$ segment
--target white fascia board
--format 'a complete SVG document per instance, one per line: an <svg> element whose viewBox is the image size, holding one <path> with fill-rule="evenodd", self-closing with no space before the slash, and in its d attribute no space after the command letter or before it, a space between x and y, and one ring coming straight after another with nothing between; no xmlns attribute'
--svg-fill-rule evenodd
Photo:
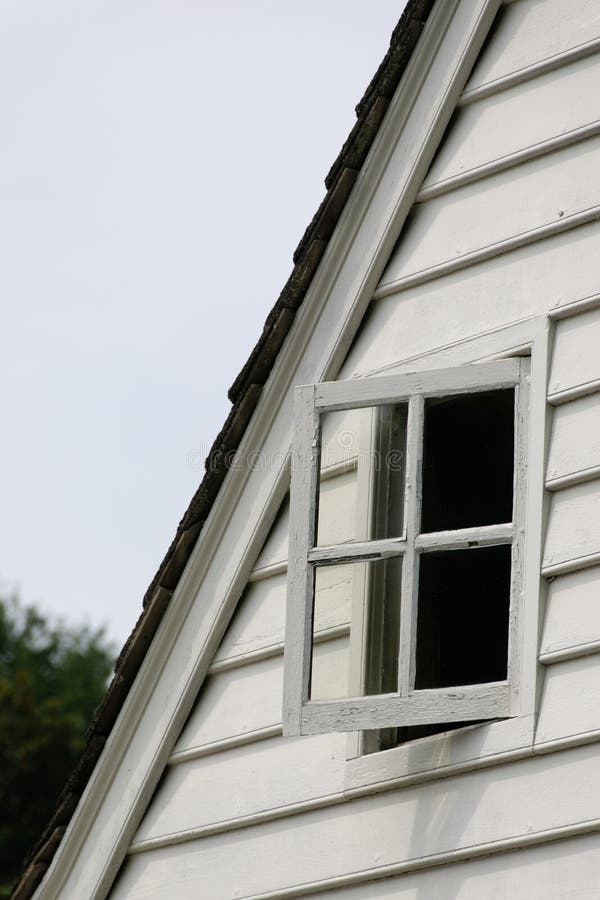
<svg viewBox="0 0 600 900"><path fill-rule="evenodd" d="M240 447L240 458L258 450L270 465L255 466L251 472L232 469L227 476L134 683L52 863L35 895L38 900L105 900L187 716L288 487L288 461L292 438L293 392L295 385L335 378L372 295L499 6L501 0L438 0L394 97L286 341L277 360Z"/></svg>

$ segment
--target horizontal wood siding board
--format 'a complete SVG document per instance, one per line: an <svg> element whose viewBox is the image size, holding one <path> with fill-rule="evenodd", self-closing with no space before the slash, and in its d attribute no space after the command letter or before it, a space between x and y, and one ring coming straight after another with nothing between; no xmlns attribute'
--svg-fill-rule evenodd
<svg viewBox="0 0 600 900"><path fill-rule="evenodd" d="M339 462L321 468L320 475L320 483L336 477L339 475L356 470L358 466L358 457L347 459L343 459Z"/></svg>
<svg viewBox="0 0 600 900"><path fill-rule="evenodd" d="M170 768L152 802L134 839L133 844L174 833L219 823L341 792L344 778L345 736L341 735L310 736L307 740L274 738L185 763Z"/></svg>
<svg viewBox="0 0 600 900"><path fill-rule="evenodd" d="M282 681L282 660L280 656L209 677L204 684L195 706L175 747L176 752L193 747L197 747L281 723Z"/></svg>
<svg viewBox="0 0 600 900"><path fill-rule="evenodd" d="M353 872L311 882L305 882L301 885L244 896L243 900L284 900L318 894L324 891L326 896L332 891L353 885L372 886L374 882L396 876L404 876L408 873L418 873L438 868L456 865L464 861L472 862L482 858L502 856L515 850L522 851L541 846L551 846L557 842L571 841L582 837L586 838L600 830L600 820L590 820L585 822L529 833L526 837L521 836L479 845L465 849L459 849L437 854L432 857L384 866L376 865L358 872Z"/></svg>
<svg viewBox="0 0 600 900"><path fill-rule="evenodd" d="M270 646L283 640L286 587L286 574L280 574L270 578L249 584L243 596L215 657L215 662Z"/></svg>
<svg viewBox="0 0 600 900"><path fill-rule="evenodd" d="M266 657L275 655L283 650L285 610L287 588L286 575L282 573L271 578L250 583L243 596L211 666L213 672L254 660L262 656ZM327 603L316 603L315 638L320 641L332 636L332 630L350 624L350 592L352 577L352 568L340 565L321 573L317 585L317 601L322 594L327 597Z"/></svg>
<svg viewBox="0 0 600 900"><path fill-rule="evenodd" d="M248 583L256 582L281 574L287 574L287 559L282 559L282 560L274 562L268 565L253 569L248 578Z"/></svg>
<svg viewBox="0 0 600 900"><path fill-rule="evenodd" d="M168 764L174 766L211 755L225 752L234 748L281 736L282 732L282 724L276 724L263 728L216 740L211 743L191 747L173 752L169 758Z"/></svg>
<svg viewBox="0 0 600 900"><path fill-rule="evenodd" d="M248 897L295 888L345 876L372 877L373 868L392 872L393 866L416 867L433 865L439 855L461 852L473 856L497 849L527 845L537 833L537 841L574 831L600 828L600 799L596 791L580 789L582 783L594 784L597 774L597 748L591 745L570 752L515 762L500 767L362 799L295 817L293 830L284 829L278 820L232 834L216 835L175 847L168 847L130 857L113 892L113 900L150 896L173 895L183 898L201 896Z"/></svg>
<svg viewBox="0 0 600 900"><path fill-rule="evenodd" d="M132 854L143 853L163 847L194 841L214 834L239 830L270 821L293 817L314 810L329 807L359 798L399 788L457 776L466 773L503 765L541 755L567 751L600 742L600 728L539 741L534 745L514 746L483 758L478 753L453 763L436 763L435 741L427 740L427 748L431 747L431 764L427 765L423 756L423 769L402 775L396 774L378 782L369 777L361 784L348 787L348 778L344 790L326 794L321 792L317 796L231 817L136 841L128 851ZM235 748L251 746L251 741L221 745L219 751L221 755ZM195 762L209 755L197 756L190 754L177 759L177 764ZM281 737L281 729L270 734L264 733L262 741ZM461 736L467 732L478 733L482 727L476 725L469 729L460 729ZM446 736L446 743L456 741L458 732L449 732Z"/></svg>
<svg viewBox="0 0 600 900"><path fill-rule="evenodd" d="M549 310L549 318L553 321L559 321L560 319L567 318L581 314L590 310L600 308L600 293L596 292L588 296L575 299L569 302L557 305Z"/></svg>
<svg viewBox="0 0 600 900"><path fill-rule="evenodd" d="M465 88L465 93L522 70L600 37L600 14L596 0L527 0L509 4L502 13L486 47L481 55Z"/></svg>
<svg viewBox="0 0 600 900"><path fill-rule="evenodd" d="M594 180L600 152L600 137L594 137L582 143L500 173L419 205L413 215L377 289L378 295L395 285L408 284L410 279L435 277L436 273L445 266L460 266L478 253L490 253L525 237L552 227L562 227L577 216L593 209L600 204L600 188L594 189Z"/></svg>
<svg viewBox="0 0 600 900"><path fill-rule="evenodd" d="M531 145L523 147L505 155L494 158L490 161L475 166L423 187L417 196L416 202L421 203L448 193L468 184L485 179L548 154L557 152L592 137L597 136L600 132L600 120L596 120L589 123Z"/></svg>
<svg viewBox="0 0 600 900"><path fill-rule="evenodd" d="M465 90L459 99L458 106L463 107L518 85L558 70L563 67L594 55L600 47L600 39L595 38L584 43L557 53L514 72L485 83L470 90Z"/></svg>
<svg viewBox="0 0 600 900"><path fill-rule="evenodd" d="M248 649L247 651L220 658L212 663L207 672L207 676L215 675L228 670L253 663L261 660L268 659L283 654L284 650L284 641L277 641L273 643Z"/></svg>
<svg viewBox="0 0 600 900"><path fill-rule="evenodd" d="M600 309L591 309L581 314L568 318L561 319L556 323L556 327L548 389L550 401L554 396L588 386L592 392L600 388L600 355L597 350L600 345Z"/></svg>
<svg viewBox="0 0 600 900"><path fill-rule="evenodd" d="M600 564L600 552L594 552L583 556L575 557L560 561L556 563L542 566L542 574L546 579L551 580L560 576L594 567Z"/></svg>
<svg viewBox="0 0 600 900"><path fill-rule="evenodd" d="M590 468L578 469L563 476L559 476L555 478L551 478L546 481L546 488L550 491L555 491L600 478L600 466Z"/></svg>
<svg viewBox="0 0 600 900"><path fill-rule="evenodd" d="M546 475L547 482L556 482L560 479L571 478L575 480L579 474L581 480L589 480L600 475L600 394L593 394L562 405L554 411Z"/></svg>
<svg viewBox="0 0 600 900"><path fill-rule="evenodd" d="M600 565L555 578L549 586L541 645L541 654L550 653L600 641Z"/></svg>
<svg viewBox="0 0 600 900"><path fill-rule="evenodd" d="M600 654L596 653L581 658L553 664L546 669L542 699L535 737L536 744L556 740L564 737L600 731L600 704L598 696L598 684L600 680Z"/></svg>
<svg viewBox="0 0 600 900"><path fill-rule="evenodd" d="M265 659L284 654L285 642L281 641L265 646L260 646L245 653L224 658L212 663L207 674L210 675ZM343 637L348 637L350 633L350 621L340 621L340 623L324 629L318 629L313 632L313 642L317 644ZM328 607L325 611L328 617L332 611ZM323 616L317 619L322 620Z"/></svg>
<svg viewBox="0 0 600 900"><path fill-rule="evenodd" d="M255 563L255 570L260 569L287 559L288 555L289 511L289 500L287 497L282 506L266 541Z"/></svg>
<svg viewBox="0 0 600 900"><path fill-rule="evenodd" d="M511 158L527 149L534 155L538 146L544 151L548 142L560 137L567 143L563 135L571 133L571 142L581 140L581 129L592 125L600 120L600 98L596 89L600 73L600 53L509 89L460 109L424 181L418 199L424 200L432 186L504 159L509 165Z"/></svg>
<svg viewBox="0 0 600 900"><path fill-rule="evenodd" d="M590 395L600 393L600 378L595 380L583 383L567 389L553 393L548 394L548 403L554 406L559 406Z"/></svg>
<svg viewBox="0 0 600 900"><path fill-rule="evenodd" d="M600 652L600 640L563 647L557 650L541 653L539 657L539 661L546 666L591 655L596 654Z"/></svg>
<svg viewBox="0 0 600 900"><path fill-rule="evenodd" d="M372 305L371 312L343 367L340 377L349 378L380 372L400 362L408 365L411 359L420 360L429 352L435 352L531 316L546 315L548 310L596 294L600 286L597 264L597 249L600 238L600 223L593 222L455 272L382 298Z"/></svg>
<svg viewBox="0 0 600 900"><path fill-rule="evenodd" d="M396 280L378 288L374 294L375 299L381 298L480 264L496 257L500 257L526 246L540 242L596 221L600 218L600 205L595 205L569 215L559 215L557 219L509 236L465 253L460 253L452 258L444 259L425 268L402 276Z"/></svg>
<svg viewBox="0 0 600 900"><path fill-rule="evenodd" d="M248 733L260 732L264 729L280 725L282 709L282 679L283 663L282 654L222 671L207 678L192 712L174 749L175 753L196 748L201 749L219 742L241 738ZM347 632L315 645L313 676L316 683L321 685L322 696L342 696L347 690L347 661L348 637Z"/></svg>
<svg viewBox="0 0 600 900"><path fill-rule="evenodd" d="M354 886L338 888L334 893L317 889L311 896L317 900L365 900L366 895L371 900L472 900L488 898L543 898L557 900L571 896L583 898L596 877L600 860L597 835L593 834L588 836L573 838L486 857L455 861L440 870L439 865L417 871L360 883Z"/></svg>
<svg viewBox="0 0 600 900"><path fill-rule="evenodd" d="M553 493L551 503L543 560L543 570L550 570L545 574L552 574L553 567L568 565L582 568L589 565L595 556L600 554L600 479Z"/></svg>

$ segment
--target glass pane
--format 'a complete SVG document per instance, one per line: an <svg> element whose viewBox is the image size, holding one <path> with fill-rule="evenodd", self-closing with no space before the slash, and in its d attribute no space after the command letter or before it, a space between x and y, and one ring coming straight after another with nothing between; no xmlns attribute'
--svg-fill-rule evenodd
<svg viewBox="0 0 600 900"><path fill-rule="evenodd" d="M332 699L397 691L398 680L397 665L398 649L402 558L316 567L315 584L311 681L311 699Z"/></svg>
<svg viewBox="0 0 600 900"><path fill-rule="evenodd" d="M507 677L508 639L510 602L511 546L422 553L420 559L415 688L420 689L447 687L501 681Z"/></svg>
<svg viewBox="0 0 600 900"><path fill-rule="evenodd" d="M422 522L420 531L429 532L504 523L512 521L514 450L514 391L510 389L426 400L425 409Z"/></svg>
<svg viewBox="0 0 600 900"><path fill-rule="evenodd" d="M360 430L360 410L355 410L331 412L321 416L321 446L318 497L317 543L321 545L343 543L356 540L357 524L357 477Z"/></svg>
<svg viewBox="0 0 600 900"><path fill-rule="evenodd" d="M326 413L321 416L321 447L318 503L317 542L320 546L341 543L402 536L403 526L407 404L400 404Z"/></svg>

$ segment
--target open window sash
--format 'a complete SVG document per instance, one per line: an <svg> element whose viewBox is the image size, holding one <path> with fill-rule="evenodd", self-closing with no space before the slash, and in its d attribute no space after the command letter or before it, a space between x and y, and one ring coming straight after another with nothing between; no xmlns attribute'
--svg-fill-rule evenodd
<svg viewBox="0 0 600 900"><path fill-rule="evenodd" d="M529 359L521 358L415 373L319 384L297 388L292 462L290 534L284 675L283 725L285 734L306 734L499 719L514 714L518 665L515 632L522 555L526 417ZM511 547L510 602L506 678L500 681L423 689L415 688L415 663L417 651L418 576L420 554L429 552L499 546ZM514 425L513 513L511 522L420 534L425 402L430 400L509 388L514 390ZM401 476L404 487L400 511L394 515L401 524L400 537L381 537L370 527L350 543L317 546L321 418L324 413L368 407L376 409L406 403L406 457ZM374 601L365 584L354 590L350 686L359 695L329 700L310 699L315 573L318 566L402 558L401 589L399 593L397 682L395 690L376 693L363 694L373 666L367 649L366 608ZM367 473L370 524L374 516L373 496L379 489ZM382 440L377 419L366 419L370 440Z"/></svg>

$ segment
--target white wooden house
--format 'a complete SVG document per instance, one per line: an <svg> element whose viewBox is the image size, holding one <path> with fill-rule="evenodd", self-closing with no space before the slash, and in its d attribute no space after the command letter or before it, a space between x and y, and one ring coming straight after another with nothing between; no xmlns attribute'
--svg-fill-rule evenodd
<svg viewBox="0 0 600 900"><path fill-rule="evenodd" d="M232 392L233 412L210 457L207 474L146 597L144 613L118 664L116 679L98 716L89 750L15 895L43 900L157 899L260 900L309 896L345 899L600 898L600 320L600 1L591 0L411 0L392 40L390 51L358 108L358 122L326 182L327 197L297 251L294 270Z"/></svg>

